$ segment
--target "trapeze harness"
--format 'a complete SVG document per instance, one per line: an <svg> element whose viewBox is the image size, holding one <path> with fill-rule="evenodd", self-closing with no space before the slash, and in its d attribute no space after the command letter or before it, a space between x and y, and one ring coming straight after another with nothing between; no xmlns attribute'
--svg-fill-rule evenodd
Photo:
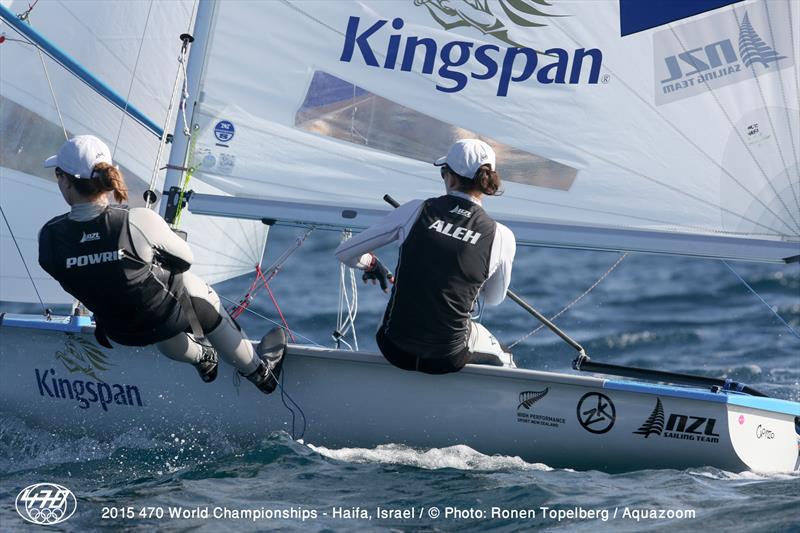
<svg viewBox="0 0 800 533"><path fill-rule="evenodd" d="M165 340L185 331L209 331L219 323L221 317L195 312L181 281L181 273L189 268L189 264L169 264L170 257L156 256L152 262L144 261L136 252L129 226L129 211L127 207L108 206L99 216L87 221L70 220L67 214L53 218L42 228L39 238L39 264L69 293L79 300L93 313L97 327L95 333L100 343L109 346L106 336L120 344L132 346L144 346Z"/></svg>
<svg viewBox="0 0 800 533"><path fill-rule="evenodd" d="M457 371L469 362L480 362L481 357L469 352L470 315L481 288L489 276L491 252L497 223L479 205L466 199L451 195L425 200L417 220L401 246L393 290L377 338L382 354L394 365L409 370L417 370L429 373L443 373Z"/></svg>

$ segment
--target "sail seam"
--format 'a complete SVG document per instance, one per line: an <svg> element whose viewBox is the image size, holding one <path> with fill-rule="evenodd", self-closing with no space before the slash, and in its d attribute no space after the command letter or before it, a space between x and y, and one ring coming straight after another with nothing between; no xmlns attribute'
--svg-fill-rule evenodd
<svg viewBox="0 0 800 533"><path fill-rule="evenodd" d="M583 153L627 172L633 176L642 178L674 192L716 209L723 211L734 217L741 219L768 230L780 233L776 228L765 225L739 213L671 186L659 180L628 168L614 161L590 152L584 148L574 144L566 139L562 139L563 143L577 151ZM788 228L791 236L795 235L796 230L768 207L752 192L741 184L729 171L722 166L670 122L666 119L624 81L617 76L626 88L640 100L648 106L666 122L670 125L672 129L686 141L694 147L722 172L733 180L752 198L773 214L778 221ZM526 122L521 121L516 117L498 111L468 96L462 97L478 107L500 115L514 122L539 133L545 134L547 133ZM304 16L339 35L344 35L334 28L314 17L286 0L282 0L283 3ZM564 30L560 28L573 42L580 46L577 40ZM432 81L418 73L412 73L427 81ZM373 52L385 59L385 55L378 51ZM616 75L610 68L606 67L612 73ZM438 118L435 114L431 114L434 118Z"/></svg>
<svg viewBox="0 0 800 533"><path fill-rule="evenodd" d="M750 69L757 87L762 104L766 113L770 128L774 133L775 129L774 123L770 109L767 105L760 79L755 73L755 61L750 63ZM788 168L781 143L775 142L783 168L787 170L787 178L789 178L788 173ZM772 184L768 179L768 182L776 195L792 218L800 229L800 222L792 216L791 212ZM790 179L789 179L790 187L793 196L798 209L798 213L800 213L800 203ZM768 25L772 42L775 43L771 21L766 3L765 8L767 12ZM781 70L779 67L777 70L781 92L783 92ZM739 26L739 20L735 9L730 10ZM737 128L737 134L741 142L746 145L745 142ZM746 147L755 161L755 156L748 146ZM788 123L789 130L791 131L791 123ZM793 143L793 137L791 137L790 145ZM787 109L787 123L789 121ZM762 169L762 173L766 175Z"/></svg>
<svg viewBox="0 0 800 533"><path fill-rule="evenodd" d="M794 224L800 231L800 224L781 197L768 177L763 167L742 136L741 132L736 127L729 113L722 104L715 91L710 85L707 80L703 79L703 82L714 101L738 139L758 169L761 175L783 207ZM771 214L791 230L795 230L779 215L774 211L762 200L741 183L740 180L729 173L730 179L748 193ZM683 50L687 53L687 48L671 24L669 29ZM738 26L738 18L735 13L735 8L732 12ZM760 92L760 85L756 82L758 86ZM762 94L762 104L764 103Z"/></svg>
<svg viewBox="0 0 800 533"><path fill-rule="evenodd" d="M800 172L800 161L798 158L797 148L795 144L791 118L789 114L789 108L784 87L783 69L778 69L777 72L779 80L779 87L784 106L787 126L790 138L790 145L792 150L795 167L798 172ZM769 7L769 3L765 3L764 6L767 17L770 39L775 44L775 39ZM794 196L795 202L798 207L798 212L800 212L800 197L798 197L798 191L795 190L795 186L787 172L787 176L791 190ZM793 32L791 20L791 5L788 6L790 10L788 20L788 24L790 32L790 36L793 36ZM776 143L781 153L782 160L783 158L782 151L780 143ZM800 176L797 186L800 188ZM759 82L759 90L761 93L761 87ZM795 42L791 38L790 42ZM796 66L795 70L799 70ZM768 117L770 116L768 111Z"/></svg>

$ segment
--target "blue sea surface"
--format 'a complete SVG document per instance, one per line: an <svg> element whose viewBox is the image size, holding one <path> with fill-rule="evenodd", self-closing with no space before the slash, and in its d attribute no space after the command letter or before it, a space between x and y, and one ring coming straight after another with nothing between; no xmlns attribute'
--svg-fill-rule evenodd
<svg viewBox="0 0 800 533"><path fill-rule="evenodd" d="M516 457L486 456L464 446L422 450L391 443L372 449L328 449L295 440L282 431L251 440L238 440L215 430L213 421L198 421L197 428L155 428L118 435L110 441L63 435L24 423L8 412L1 412L0 425L0 531L34 531L42 528L20 521L12 503L23 486L45 481L64 485L79 495L78 511L70 520L49 529L68 531L124 530L139 531L518 531L534 529L561 531L800 531L800 475L727 472L712 468L637 471L620 474L574 471L525 462ZM583 344L594 360L729 378L746 383L775 397L800 401L800 341L721 261L629 254L607 278L557 320L558 325ZM290 326L314 343L331 346L338 305L339 266L332 253L340 238L337 233L316 231L289 260L270 285ZM549 317L580 295L618 260L620 254L520 247L514 267L512 289ZM800 265L730 264L796 330L800 330ZM518 343L513 352L519 367L567 372L575 351L545 329ZM504 342L513 343L539 325L511 301L483 311L483 323ZM357 330L360 349L376 350L374 334L388 297L375 287L359 284ZM279 227L272 230L264 262L266 267L294 242L301 229ZM217 519L191 515L192 511L216 508L232 513L242 509L259 510L263 516ZM257 338L273 326L269 321L247 312L240 321L251 337ZM252 281L244 276L216 286L220 294L236 301ZM263 292L250 309L275 322L280 319L269 297ZM379 518L376 509L413 509L415 518ZM535 516L490 517L491 508L535 511ZM389 266L396 262L396 247L379 251ZM641 515L648 510L671 510L672 518ZM189 516L170 518L167 508L182 508ZM165 516L146 516L150 507L165 510ZM130 506L138 516L122 518ZM187 370L186 379L198 379L194 371Z"/></svg>

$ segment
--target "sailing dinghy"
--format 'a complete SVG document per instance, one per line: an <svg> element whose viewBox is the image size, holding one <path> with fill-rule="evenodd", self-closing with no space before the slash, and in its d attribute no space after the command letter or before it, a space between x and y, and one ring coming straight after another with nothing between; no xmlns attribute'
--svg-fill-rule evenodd
<svg viewBox="0 0 800 533"><path fill-rule="evenodd" d="M430 161L456 137L479 135L493 143L506 167L506 195L489 201L486 209L515 232L520 245L660 253L735 260L789 262L800 257L800 215L798 73L800 8L789 0L732 2L707 12L675 12L663 20L642 15L635 2L438 1L200 2L156 3L146 13L131 3L40 5L22 21L2 5L0 15L21 40L0 45L3 63L20 67L13 79L2 78L3 138L16 152L2 154L3 266L0 300L25 302L56 303L70 300L37 266L35 234L43 221L63 210L56 189L36 165L60 145L60 129L118 140L115 154L129 177L141 177L148 205L157 202L167 220L186 231L199 259L198 274L213 282L244 273L260 263L268 227L273 223L356 232L370 225L390 209L381 199L386 192L401 201L440 194ZM259 436L282 429L317 445L370 447L389 442L429 448L463 443L483 453L510 455L556 467L611 470L712 466L728 470L797 471L800 403L762 396L740 383L623 368L578 357L576 367L610 377L471 366L454 375L434 376L399 371L374 353L289 344L281 392L268 397L237 383L229 367L210 385L188 378L186 368L145 349L97 347L89 317L3 313L0 328L0 408L36 425L105 437L138 428L198 428L207 420L226 433ZM63 35L71 19L99 28L109 20L126 21L133 46L112 47L102 34L62 50L41 35ZM186 82L174 70L174 37L189 30L194 40L184 39ZM175 105L173 95L189 93L185 120ZM160 155L169 139L169 165L162 184ZM40 199L35 221L25 209L31 193ZM49 77L44 77L39 52L47 56Z"/></svg>

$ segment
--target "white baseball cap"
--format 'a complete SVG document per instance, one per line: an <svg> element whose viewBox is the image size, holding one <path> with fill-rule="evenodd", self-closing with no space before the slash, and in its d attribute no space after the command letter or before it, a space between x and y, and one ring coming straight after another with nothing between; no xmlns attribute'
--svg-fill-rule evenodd
<svg viewBox="0 0 800 533"><path fill-rule="evenodd" d="M494 150L486 142L476 139L461 139L452 146L446 155L437 159L433 165L440 166L446 165L454 172L463 177L472 179L478 170L482 165L489 164L492 171L495 170L496 156Z"/></svg>
<svg viewBox="0 0 800 533"><path fill-rule="evenodd" d="M102 163L112 164L111 154L107 145L97 137L90 135L79 135L63 143L57 154L46 159L44 163L45 168L58 167L66 173L77 178L90 179L95 165Z"/></svg>

